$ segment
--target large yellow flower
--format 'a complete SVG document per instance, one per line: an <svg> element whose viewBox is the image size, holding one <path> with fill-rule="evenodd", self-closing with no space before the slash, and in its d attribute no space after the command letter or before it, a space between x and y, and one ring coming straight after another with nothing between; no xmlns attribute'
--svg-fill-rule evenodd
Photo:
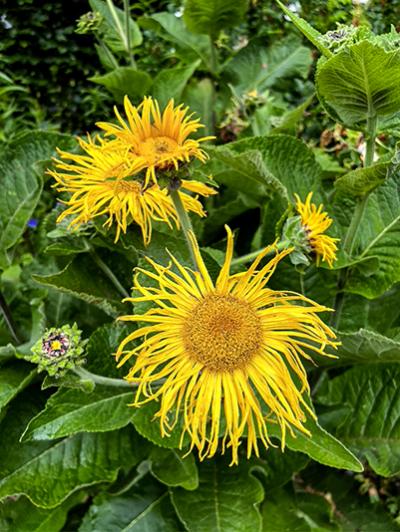
<svg viewBox="0 0 400 532"><path fill-rule="evenodd" d="M182 415L183 421L182 444L185 434L189 435L192 448L197 447L200 459L213 456L218 449L220 436L222 453L229 446L232 451L232 463L238 463L238 449L242 438L247 436L247 455L258 454L258 438L265 447L270 446L269 427L272 422L280 426L282 447L284 449L286 430L293 434L293 427L309 435L304 425L307 415L315 417L307 402L309 387L302 359L311 359L310 351L323 355L326 345L335 346L335 336L316 314L329 310L297 293L271 290L266 286L277 265L291 250L279 252L263 267L260 262L274 247L268 247L259 255L246 272L230 275L230 267L233 251L233 237L228 227L228 243L225 261L215 282L211 278L205 266L194 238L192 238L198 269L193 271L183 266L171 255L172 263L166 268L147 258L155 272L138 268L134 280L134 288L139 294L127 300L134 302L152 302L155 306L143 314L122 316L121 320L146 323L124 339L117 352L120 367L134 356L134 364L126 379L139 385L133 406L155 399L161 401L157 415L160 421L162 436L168 435ZM149 289L141 282L140 275L149 277L153 286ZM140 344L130 349L128 344L140 340Z"/></svg>
<svg viewBox="0 0 400 532"><path fill-rule="evenodd" d="M158 102L146 96L140 106L136 107L131 104L129 98L125 95L124 104L126 119L123 118L115 107L115 112L120 125L104 122L97 123L98 127L104 130L107 136L115 137L114 142L129 150L130 154L141 159L146 169L146 184L151 181L156 182L156 170L178 169L180 163L189 162L192 157L204 162L208 156L200 147L200 143L215 137L205 137L198 139L187 138L203 126L198 119L191 119L192 115L187 115L188 108L181 105L174 107L174 103L171 99L162 114Z"/></svg>
<svg viewBox="0 0 400 532"><path fill-rule="evenodd" d="M297 194L295 195L296 199L296 208L301 218L301 222L306 232L308 241L312 250L316 255L318 265L320 260L327 262L331 268L336 259L337 245L338 239L324 234L331 225L333 221L326 212L322 212L323 206L321 203L318 207L311 202L313 193L311 191L307 196L306 201L303 203Z"/></svg>
<svg viewBox="0 0 400 532"><path fill-rule="evenodd" d="M165 222L171 227L173 222L179 228L179 220L174 206L167 189L162 189L156 184L145 187L143 183L143 164L140 159L135 159L127 156L126 151L119 150L100 138L96 144L90 137L87 141L79 139L80 146L85 153L84 155L58 151L61 160L54 160L57 170L48 172L55 178L57 190L69 192L72 196L65 203L67 207L58 218L58 222L69 216L73 217L70 226L77 227L101 215L108 215L105 226L116 225L116 242L121 232L126 233L128 225L133 222L140 226L145 244L150 243L153 221ZM183 181L181 187L181 196L184 208L201 216L206 216L201 203L194 197L183 191L188 191L205 196L216 193L213 189L198 181Z"/></svg>

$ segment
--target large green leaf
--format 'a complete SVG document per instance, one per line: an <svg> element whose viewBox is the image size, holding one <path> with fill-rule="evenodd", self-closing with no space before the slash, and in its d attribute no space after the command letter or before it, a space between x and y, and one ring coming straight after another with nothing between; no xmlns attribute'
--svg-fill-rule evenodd
<svg viewBox="0 0 400 532"><path fill-rule="evenodd" d="M356 243L356 260L372 258L378 259L379 267L372 272L365 274L359 269L353 270L346 286L347 291L361 295L370 299L380 296L394 284L400 280L400 182L399 178L400 172L396 170L389 173L384 183L369 197L367 206L363 217L360 223Z"/></svg>
<svg viewBox="0 0 400 532"><path fill-rule="evenodd" d="M107 88L118 102L122 102L125 95L129 96L135 103L138 99L139 100L149 92L152 85L152 79L147 73L137 70L132 67L119 67L103 75L93 76L89 79L95 83L99 84Z"/></svg>
<svg viewBox="0 0 400 532"><path fill-rule="evenodd" d="M342 50L328 60L320 60L316 76L316 84L318 96L325 107L334 119L354 129L363 128L368 118L381 117L392 115L400 110L400 95L398 88L400 81L400 56L397 51L388 52L381 47L365 40Z"/></svg>
<svg viewBox="0 0 400 532"><path fill-rule="evenodd" d="M135 408L134 411L132 421L139 434L159 446L167 448L178 448L180 441L180 434L181 426L178 425L172 432L170 436L162 437L161 434L159 419L154 419L154 415L159 409L159 404L154 401L146 404L139 408Z"/></svg>
<svg viewBox="0 0 400 532"><path fill-rule="evenodd" d="M291 199L296 192L303 201L310 191L314 191L313 201L318 202L321 196L319 190L322 171L320 166L316 161L313 152L301 141L291 136L285 135L271 135L263 137L254 137L238 141L230 144L230 149L236 152L241 153L248 150L257 150L261 153L263 162L269 174L276 178L286 189ZM246 181L243 181L243 190L245 191L247 186Z"/></svg>
<svg viewBox="0 0 400 532"><path fill-rule="evenodd" d="M360 472L364 469L359 461L345 445L322 428L317 422L309 417L304 426L311 432L311 438L294 428L294 437L289 432L286 436L286 446L293 451L299 451L307 455L314 460L322 464L341 469L347 469L353 471ZM280 431L275 424L271 424L269 428L270 435L280 438Z"/></svg>
<svg viewBox="0 0 400 532"><path fill-rule="evenodd" d="M241 23L247 10L249 4L248 0L235 0L235 3L228 0L214 0L211 2L208 0L185 0L183 17L186 25L192 33L209 34L215 38L221 30L233 27Z"/></svg>
<svg viewBox="0 0 400 532"><path fill-rule="evenodd" d="M36 374L36 371L33 365L20 361L10 363L0 368L0 411L22 390L27 386L28 386Z"/></svg>
<svg viewBox="0 0 400 532"><path fill-rule="evenodd" d="M13 246L18 240L24 231L27 223L31 217L39 199L42 188L42 176L35 171L34 164L42 160L49 160L54 153L57 146L66 150L74 144L72 137L56 133L51 133L43 131L35 131L24 135L9 145L0 158L0 170L2 190L0 197L0 249L5 250Z"/></svg>
<svg viewBox="0 0 400 532"><path fill-rule="evenodd" d="M233 77L235 90L241 92L250 91L256 89L261 92L272 86L278 81L283 78L306 77L312 62L311 51L307 48L301 45L298 39L289 38L282 41L278 41L268 48L252 45L250 45L241 50L228 65L228 73Z"/></svg>
<svg viewBox="0 0 400 532"><path fill-rule="evenodd" d="M380 185L384 183L388 173L389 163L379 163L369 167L353 170L339 177L335 182L335 187L339 193L357 197L358 196L363 196L371 192Z"/></svg>
<svg viewBox="0 0 400 532"><path fill-rule="evenodd" d="M93 11L100 13L103 19L100 29L100 31L106 44L115 52L123 52L127 48L122 41L121 38L116 21L107 3L102 0L89 0L89 3ZM129 41L131 49L139 46L142 42L142 36L138 26L130 17L129 19ZM125 13L114 5L115 12L121 27L125 33L126 30Z"/></svg>
<svg viewBox="0 0 400 532"><path fill-rule="evenodd" d="M201 119L201 123L204 124L205 128L200 130L198 134L205 135L209 135L213 134L214 109L213 106L214 90L212 81L208 78L205 78L199 81L195 80L187 85L182 96L182 100L188 105L191 111L195 113Z"/></svg>
<svg viewBox="0 0 400 532"><path fill-rule="evenodd" d="M304 532L319 531L324 532L341 530L337 521L333 515L332 506L328 499L323 496L323 494L302 492L294 494L288 489L279 489L269 495L264 503L262 509L263 525L262 532Z"/></svg>
<svg viewBox="0 0 400 532"><path fill-rule="evenodd" d="M187 83L200 63L199 60L189 65L161 70L157 75L154 80L152 92L153 95L157 100L161 108L165 107L169 100L173 98L178 104L181 100L182 93Z"/></svg>
<svg viewBox="0 0 400 532"><path fill-rule="evenodd" d="M342 363L346 364L353 363L377 363L400 362L400 341L386 337L371 330L365 329L360 329L354 332L340 332L338 336L341 344L335 352L339 359L335 361L335 365Z"/></svg>
<svg viewBox="0 0 400 532"><path fill-rule="evenodd" d="M337 428L336 434L346 445L361 457L367 459L373 470L380 475L385 476L397 475L400 471L400 396L398 392L398 384L400 376L400 366L396 364L379 365L356 367L330 381L325 390L318 395L317 400L322 404L340 409L347 407L349 415L340 417L341 422Z"/></svg>
<svg viewBox="0 0 400 532"><path fill-rule="evenodd" d="M210 43L207 36L199 35L195 35L187 30L182 19L168 12L162 12L141 18L139 22L143 28L152 30L156 32L157 36L173 43L177 46L177 53L183 56L185 60L192 61L200 57L204 64L210 66L211 61L210 56Z"/></svg>
<svg viewBox="0 0 400 532"><path fill-rule="evenodd" d="M147 475L140 483L122 495L113 495L101 494L95 497L92 504L83 519L79 532L92 532L96 531L113 532L126 532L130 531L139 532L175 532L182 529L169 499L168 493Z"/></svg>
<svg viewBox="0 0 400 532"><path fill-rule="evenodd" d="M203 532L208 531L223 532L256 532L261 530L261 518L256 505L262 501L264 495L261 483L251 474L247 466L228 467L228 463L225 459L218 462L215 458L202 463L199 468L199 488L194 491L187 491L181 488L172 489L172 500L180 518L189 532Z"/></svg>
<svg viewBox="0 0 400 532"><path fill-rule="evenodd" d="M133 409L127 406L132 401L133 393L125 388L107 388L103 386L96 388L91 394L78 389L66 389L62 388L50 397L44 410L31 420L22 437L22 441L54 439L82 432L104 432L118 429L129 424L133 416Z"/></svg>
<svg viewBox="0 0 400 532"><path fill-rule="evenodd" d="M251 469L260 472L264 475L263 484L267 492L266 497L269 498L269 493L286 484L297 474L306 467L309 462L309 458L305 454L291 451L286 449L284 453L278 448L269 448L260 452L260 457L251 457Z"/></svg>
<svg viewBox="0 0 400 532"><path fill-rule="evenodd" d="M0 530L3 532L55 532L62 529L67 519L68 511L74 506L84 502L85 494L81 493L74 494L61 504L54 508L49 510L37 507L24 497L20 497L16 500L12 497L3 500L0 506Z"/></svg>
<svg viewBox="0 0 400 532"><path fill-rule="evenodd" d="M183 452L173 449L167 449L155 446L150 455L151 465L151 471L154 477L166 485L175 487L180 486L187 490L193 490L197 488L199 483L197 467L193 455L184 456Z"/></svg>
<svg viewBox="0 0 400 532"><path fill-rule="evenodd" d="M95 305L108 314L114 317L118 315L121 309L120 303L121 297L109 279L101 272L93 261L89 255L79 255L62 270L56 274L46 275L33 275L33 279L41 284L74 296L90 304Z"/></svg>

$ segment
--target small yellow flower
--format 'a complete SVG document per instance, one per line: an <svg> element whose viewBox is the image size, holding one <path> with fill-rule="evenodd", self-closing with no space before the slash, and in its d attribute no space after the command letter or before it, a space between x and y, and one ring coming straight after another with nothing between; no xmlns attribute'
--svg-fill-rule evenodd
<svg viewBox="0 0 400 532"><path fill-rule="evenodd" d="M156 170L178 169L180 163L189 162L191 158L196 158L203 162L207 159L207 155L200 147L200 143L215 137L205 137L198 139L187 138L193 133L204 126L200 124L198 119L192 120L192 115L187 115L188 108L181 105L174 107L174 103L171 99L162 114L158 102L149 97L145 97L142 103L137 107L133 106L127 96L124 97L125 120L115 107L115 112L120 125L116 125L106 122L100 122L96 125L104 130L107 136L115 137L115 142L128 150L130 155L140 158L146 168L146 186L151 180L156 184Z"/></svg>
<svg viewBox="0 0 400 532"><path fill-rule="evenodd" d="M261 261L274 247L269 247L259 254L247 271L231 275L230 268L233 251L233 237L228 227L228 241L225 261L215 282L211 278L201 257L197 243L192 235L198 272L183 266L171 255L171 265L164 267L147 258L155 272L139 268L134 278L134 288L139 294L127 300L134 302L152 302L153 307L144 314L122 316L121 320L145 323L124 339L118 349L119 367L134 356L134 364L126 378L129 382L139 383L133 406L139 407L147 401L158 400L160 407L156 416L160 419L161 436L167 436L179 419L183 418L182 445L185 434L190 435L191 449L198 448L200 460L215 455L220 444L222 452L229 446L232 452L232 463L238 463L238 448L243 437L247 438L247 456L258 455L259 440L266 448L270 445L269 424L278 424L281 432L281 445L284 449L287 429L292 435L294 428L309 435L303 424L307 416L316 417L307 402L309 387L302 359L311 360L310 351L324 356L326 346L335 346L335 335L317 314L328 309L296 293L270 290L266 284L280 262L292 249L277 253L266 265L260 266ZM141 274L151 279L153 287L147 288L141 282ZM127 349L128 344L140 340L141 344Z"/></svg>
<svg viewBox="0 0 400 532"><path fill-rule="evenodd" d="M320 260L327 262L330 268L333 264L336 259L337 246L338 238L333 238L324 234L331 225L333 221L326 212L322 212L323 206L321 203L318 207L311 202L313 192L310 192L307 196L306 201L303 203L297 194L295 194L296 202L296 208L301 218L301 222L306 232L308 241L312 250L316 255L318 265Z"/></svg>
<svg viewBox="0 0 400 532"><path fill-rule="evenodd" d="M109 215L104 226L109 227L116 223L116 242L120 236L121 231L125 234L128 226L132 221L140 226L145 244L150 243L153 221L163 222L172 227L171 220L179 228L179 220L174 206L167 189L162 189L156 184L152 184L146 188L143 184L142 174L144 167L140 159L134 159L126 156L126 152L117 149L108 142L99 139L97 144L90 138L86 141L79 138L79 143L85 155L57 151L62 160L55 160L57 171L49 171L56 181L56 186L59 191L69 192L72 196L65 203L67 207L58 218L58 223L68 216L72 216L71 227L77 227L101 215ZM193 212L203 217L205 213L197 197L184 193L188 191L206 196L216 193L213 189L200 182L183 180L181 187L181 196L184 208L189 212Z"/></svg>

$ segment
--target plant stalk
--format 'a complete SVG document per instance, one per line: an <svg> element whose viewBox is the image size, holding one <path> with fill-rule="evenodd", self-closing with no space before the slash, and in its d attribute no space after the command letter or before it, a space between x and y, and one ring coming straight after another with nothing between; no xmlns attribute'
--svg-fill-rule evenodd
<svg viewBox="0 0 400 532"><path fill-rule="evenodd" d="M130 9L129 0L124 0L124 6L125 22L126 44L127 51L131 65L132 67L136 67L135 61L132 54L131 50L130 35Z"/></svg>
<svg viewBox="0 0 400 532"><path fill-rule="evenodd" d="M4 297L0 291L0 310L3 315L6 324L11 334L13 339L17 345L22 344L18 336L12 315L10 310Z"/></svg>
<svg viewBox="0 0 400 532"><path fill-rule="evenodd" d="M170 196L172 200L177 213L180 224L185 237L186 241L190 254L193 264L196 270L198 269L196 257L196 252L190 235L194 235L194 233L190 219L188 214L184 207L179 190L172 188L169 189Z"/></svg>
<svg viewBox="0 0 400 532"><path fill-rule="evenodd" d="M264 247L255 251L234 259L232 260L231 264L232 266L247 263L252 261L257 258L260 253L266 248ZM286 248L287 248L290 243L288 240L283 240L276 245L276 249L279 251L281 251ZM264 257L267 257L274 254L275 250L274 248Z"/></svg>
<svg viewBox="0 0 400 532"><path fill-rule="evenodd" d="M116 378L112 378L99 375L91 372L83 368L79 367L74 369L73 368L73 372L80 377L85 380L90 380L97 384L106 386L131 388L135 388L139 385L136 383L131 383L125 380Z"/></svg>
<svg viewBox="0 0 400 532"><path fill-rule="evenodd" d="M105 263L91 246L88 244L89 248L89 252L93 259L96 264L109 279L115 287L124 298L129 298L130 295L117 278L110 268Z"/></svg>

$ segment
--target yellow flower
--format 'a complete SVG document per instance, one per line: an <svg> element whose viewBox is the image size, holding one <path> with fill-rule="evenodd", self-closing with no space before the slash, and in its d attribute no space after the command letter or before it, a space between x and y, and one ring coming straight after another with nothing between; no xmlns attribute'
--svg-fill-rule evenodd
<svg viewBox="0 0 400 532"><path fill-rule="evenodd" d="M311 202L312 196L312 191L307 196L304 204L296 193L296 208L301 218L301 222L306 232L308 241L312 250L316 255L318 265L320 260L327 262L330 268L333 264L336 259L337 246L338 238L333 238L323 233L331 226L333 221L326 212L322 212L323 206L321 203L318 207Z"/></svg>
<svg viewBox="0 0 400 532"><path fill-rule="evenodd" d="M179 228L179 220L174 206L167 189L162 189L156 184L152 184L145 189L141 176L144 166L140 160L125 156L126 152L114 148L109 142L99 139L97 144L90 138L87 142L79 138L79 143L85 154L83 155L70 153L59 150L59 156L64 160L55 160L57 170L48 172L55 178L57 190L72 193L69 200L64 203L68 206L58 218L58 222L69 216L73 217L70 226L77 227L101 215L109 215L104 226L109 227L116 223L116 242L121 232L126 233L128 226L132 221L140 226L145 244L150 243L153 221L163 222L172 227L171 220ZM203 217L205 213L201 204L197 198L185 193L187 191L206 196L216 193L213 189L198 181L182 181L181 196L184 207L188 212L193 212Z"/></svg>
<svg viewBox="0 0 400 532"><path fill-rule="evenodd" d="M162 114L159 108L158 102L146 96L140 106L136 107L131 104L129 98L125 95L124 104L126 119L123 118L115 107L115 112L120 125L116 125L105 122L100 122L96 125L104 130L106 135L115 137L114 142L129 150L130 155L140 158L146 168L146 186L151 180L156 183L156 170L179 169L179 163L189 162L191 158L196 158L203 162L207 159L207 155L200 147L200 143L215 137L205 137L198 139L187 138L193 133L204 126L197 120L191 120L192 115L187 115L188 108L181 105L174 107L174 103L171 99Z"/></svg>
<svg viewBox="0 0 400 532"><path fill-rule="evenodd" d="M228 241L225 261L215 282L211 278L201 257L197 243L192 235L198 271L193 271L183 266L171 255L172 264L164 267L147 258L155 272L139 268L134 278L134 288L139 294L127 300L134 302L152 302L155 306L143 314L122 316L122 320L145 323L123 340L116 355L120 366L134 356L134 365L125 379L139 384L133 405L138 407L147 401L160 400L160 408L156 415L159 419L162 437L168 435L181 415L183 419L182 444L186 433L191 439L191 449L198 448L200 460L212 456L217 452L220 436L222 453L229 446L232 452L232 463L238 463L238 450L242 437L247 437L247 456L258 455L258 438L266 448L270 445L269 426L274 423L280 426L282 450L287 430L292 434L294 428L309 435L303 424L307 415L315 417L307 402L309 387L302 359L311 360L310 351L323 355L326 345L335 346L335 335L316 314L328 309L296 293L271 290L266 286L277 265L291 250L279 252L263 267L260 262L275 246L269 247L262 251L247 271L231 275L230 268L233 251L233 238L228 227ZM152 279L152 287L148 288L140 282L140 274ZM141 344L127 349L127 345L140 339Z"/></svg>

